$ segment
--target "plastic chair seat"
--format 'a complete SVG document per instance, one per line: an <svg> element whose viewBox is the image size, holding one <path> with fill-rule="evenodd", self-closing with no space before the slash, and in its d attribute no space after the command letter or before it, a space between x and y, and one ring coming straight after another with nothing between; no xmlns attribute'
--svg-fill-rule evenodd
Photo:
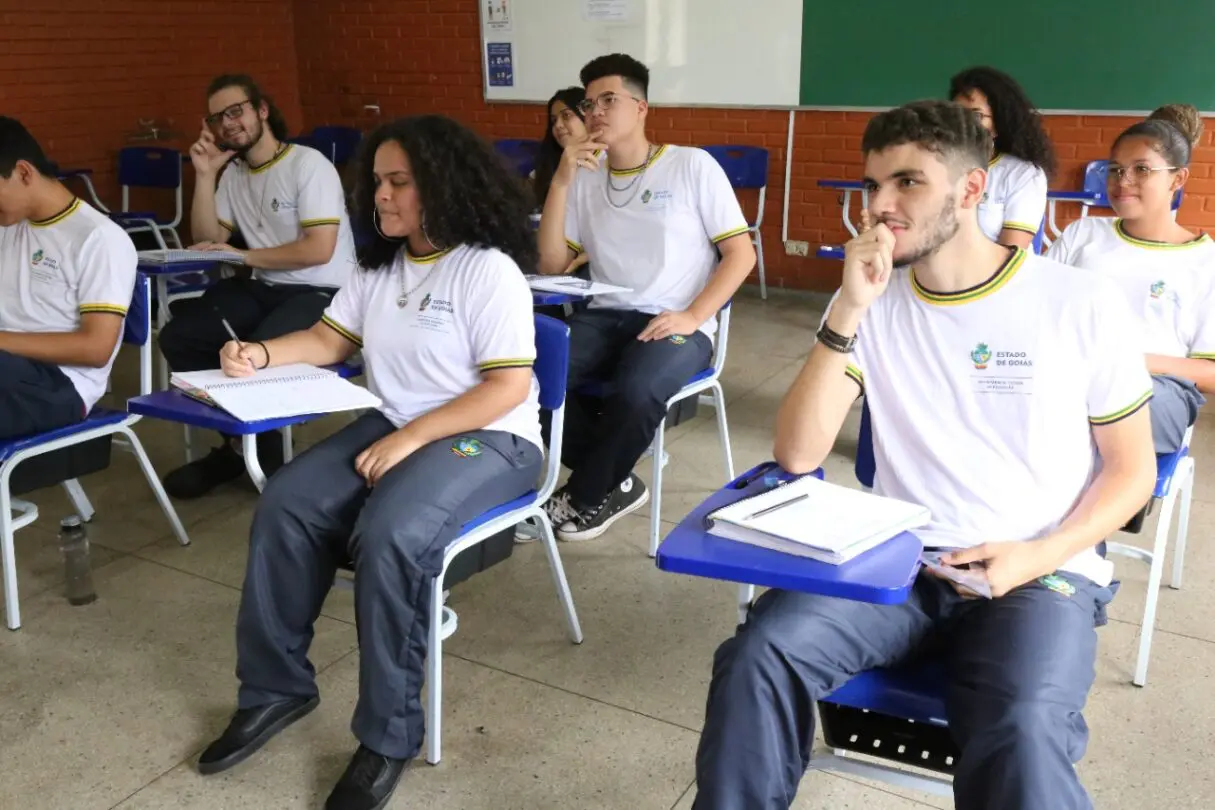
<svg viewBox="0 0 1215 810"><path fill-rule="evenodd" d="M503 515L530 507L535 502L538 492L533 489L522 495L497 507L489 510L464 524L460 530L460 538L485 524Z"/></svg>
<svg viewBox="0 0 1215 810"><path fill-rule="evenodd" d="M601 399L605 398L611 394L613 390L611 382L606 380L593 380L585 383L576 390L578 394ZM714 373L714 369L709 367L693 375L685 384L685 388L710 378Z"/></svg>
<svg viewBox="0 0 1215 810"><path fill-rule="evenodd" d="M897 668L868 670L858 674L821 701L861 710L877 712L921 723L945 724L945 701L944 697L945 667L941 659L927 658Z"/></svg>
<svg viewBox="0 0 1215 810"><path fill-rule="evenodd" d="M1170 491L1173 478L1181 461L1189 454L1189 447L1184 447L1171 454L1157 455L1157 480L1153 494L1153 498L1164 498Z"/></svg>
<svg viewBox="0 0 1215 810"><path fill-rule="evenodd" d="M97 407L82 421L59 429L29 436L6 440L0 443L0 462L4 461L14 454L25 449L43 445L56 440L76 435L100 427L118 424L128 418L127 412Z"/></svg>
<svg viewBox="0 0 1215 810"><path fill-rule="evenodd" d="M167 227L172 224L172 220L167 219L152 211L134 211L132 212L113 212L109 215L113 221L119 224L143 225L148 219L158 225Z"/></svg>

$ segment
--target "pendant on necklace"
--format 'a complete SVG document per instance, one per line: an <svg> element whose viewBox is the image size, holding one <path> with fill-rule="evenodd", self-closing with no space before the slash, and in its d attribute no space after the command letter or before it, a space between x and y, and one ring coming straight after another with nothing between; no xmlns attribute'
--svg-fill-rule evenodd
<svg viewBox="0 0 1215 810"><path fill-rule="evenodd" d="M406 307L409 299L407 294L402 294L404 295L399 296L396 303L398 307L402 309Z"/></svg>

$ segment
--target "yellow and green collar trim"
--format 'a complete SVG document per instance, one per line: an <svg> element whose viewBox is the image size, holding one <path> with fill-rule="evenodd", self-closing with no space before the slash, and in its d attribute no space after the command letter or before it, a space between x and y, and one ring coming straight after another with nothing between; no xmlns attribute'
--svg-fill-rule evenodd
<svg viewBox="0 0 1215 810"><path fill-rule="evenodd" d="M931 291L923 287L916 278L913 270L909 275L915 296L927 303L938 305L958 305L972 302L993 294L1008 283L1024 263L1027 251L1016 248L997 272L983 283L964 290L952 293L940 293Z"/></svg>
<svg viewBox="0 0 1215 810"><path fill-rule="evenodd" d="M343 326L328 315L323 315L321 321L327 326L352 343L359 347L364 346L361 337Z"/></svg>
<svg viewBox="0 0 1215 810"><path fill-rule="evenodd" d="M450 248L435 251L431 253L420 256L415 256L411 254L407 248L405 248L405 256L407 261L412 264L419 265L433 264L438 261L443 257L451 253L452 249Z"/></svg>
<svg viewBox="0 0 1215 810"><path fill-rule="evenodd" d="M94 313L105 313L118 315L124 317L126 316L128 308L124 305L99 302L86 302L79 305L78 310L81 314Z"/></svg>
<svg viewBox="0 0 1215 810"><path fill-rule="evenodd" d="M58 213L46 219L40 220L32 220L31 225L35 227L47 227L61 222L69 217L79 209L81 205L80 199L74 197L67 207Z"/></svg>
<svg viewBox="0 0 1215 810"><path fill-rule="evenodd" d="M1182 243L1170 243L1140 239L1130 235L1125 231L1123 220L1119 217L1114 224L1114 230L1117 236L1124 241L1135 246L1144 248L1166 250L1186 249L1211 242L1210 236L1203 232L1195 239Z"/></svg>
<svg viewBox="0 0 1215 810"><path fill-rule="evenodd" d="M1149 389L1126 407L1107 415L1090 417L1089 420L1092 425L1106 425L1111 424L1126 418L1139 410L1151 400L1153 396L1153 391Z"/></svg>
<svg viewBox="0 0 1215 810"><path fill-rule="evenodd" d="M622 170L610 169L610 174L615 177L632 176L640 173L647 168L654 165L667 150L668 146L664 144L658 147L650 159L641 166L629 169Z"/></svg>
<svg viewBox="0 0 1215 810"><path fill-rule="evenodd" d="M988 169L992 168L1004 157L1003 153L996 152L989 160Z"/></svg>
<svg viewBox="0 0 1215 810"><path fill-rule="evenodd" d="M493 370L509 368L521 368L525 367L529 368L534 365L534 360L530 358L503 358L486 361L478 364L478 370L483 372Z"/></svg>
<svg viewBox="0 0 1215 810"><path fill-rule="evenodd" d="M250 174L255 174L262 173L283 160L293 149L293 144L286 144L278 153L265 163L257 167L249 166Z"/></svg>

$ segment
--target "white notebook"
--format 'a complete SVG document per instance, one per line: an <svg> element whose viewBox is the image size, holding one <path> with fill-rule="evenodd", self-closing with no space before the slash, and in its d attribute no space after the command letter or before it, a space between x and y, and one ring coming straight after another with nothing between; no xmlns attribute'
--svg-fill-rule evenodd
<svg viewBox="0 0 1215 810"><path fill-rule="evenodd" d="M526 277L530 288L535 291L574 295L587 297L592 296L628 292L632 292L632 289L584 279L574 276L548 275L527 275Z"/></svg>
<svg viewBox="0 0 1215 810"><path fill-rule="evenodd" d="M199 261L243 263L243 257L238 253L226 251L212 251L170 249L166 250L147 250L138 252L138 261L155 264L169 264L181 262L195 262Z"/></svg>
<svg viewBox="0 0 1215 810"><path fill-rule="evenodd" d="M341 378L336 372L306 364L292 364L258 371L250 377L228 377L220 370L173 373L170 384L188 395L226 411L241 421L248 422L312 414L331 413L380 407L383 401L368 390Z"/></svg>
<svg viewBox="0 0 1215 810"><path fill-rule="evenodd" d="M930 518L929 510L921 506L830 483L809 476L719 509L708 516L711 534L733 540L834 564L843 563L901 533L926 525Z"/></svg>

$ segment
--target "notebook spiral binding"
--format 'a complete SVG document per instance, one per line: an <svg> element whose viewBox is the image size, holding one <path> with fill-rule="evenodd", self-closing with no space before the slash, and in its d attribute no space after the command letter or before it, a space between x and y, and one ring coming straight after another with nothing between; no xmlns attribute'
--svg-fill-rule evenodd
<svg viewBox="0 0 1215 810"><path fill-rule="evenodd" d="M334 372L327 372L283 377L251 378L237 379L232 381L208 385L205 390L209 391L221 389L236 388L242 388L255 385L292 383L328 379L338 376Z"/></svg>

